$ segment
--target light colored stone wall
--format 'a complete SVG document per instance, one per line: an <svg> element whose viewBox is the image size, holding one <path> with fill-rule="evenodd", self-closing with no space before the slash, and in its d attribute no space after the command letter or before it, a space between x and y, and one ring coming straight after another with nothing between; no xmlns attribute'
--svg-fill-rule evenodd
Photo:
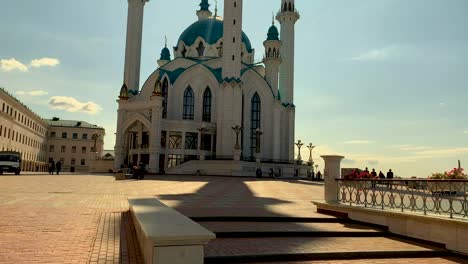
<svg viewBox="0 0 468 264"><path fill-rule="evenodd" d="M46 137L48 126L40 117L7 93L2 89L0 89L0 151L17 151L21 153L22 159L22 171L45 171L47 167Z"/></svg>
<svg viewBox="0 0 468 264"><path fill-rule="evenodd" d="M51 126L48 133L48 145L47 150L50 158L51 158L56 162L63 159L62 164L62 171L70 171L73 166L76 171L90 171L91 161L98 159L102 156L104 141L103 141L105 133L104 129L100 128L63 127ZM94 141L92 137L95 134L100 135L96 141L97 151L93 151ZM62 133L66 133L66 138L62 138ZM87 135L86 139L82 139L84 134ZM75 160L75 164L71 164L73 159ZM72 151L74 146L77 151ZM84 165L80 162L84 159ZM55 137L51 136L55 133ZM74 134L76 134L76 138L74 138Z"/></svg>

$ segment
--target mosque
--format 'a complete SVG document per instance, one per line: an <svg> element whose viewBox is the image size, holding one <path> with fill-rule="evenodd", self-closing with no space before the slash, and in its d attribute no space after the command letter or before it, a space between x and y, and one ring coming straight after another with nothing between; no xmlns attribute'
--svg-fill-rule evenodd
<svg viewBox="0 0 468 264"><path fill-rule="evenodd" d="M274 23L269 27L262 51L264 60L255 63L255 51L248 37L243 31L243 0L224 0L224 17L210 11L209 0L201 0L200 8L196 13L198 19L183 31L171 52L167 46L162 49L158 66L141 87L139 83L144 5L150 0L128 0L128 13L124 81L118 99L118 115L115 152L115 169L123 165L144 163L150 173L193 173L202 171L207 174L247 175L261 165L265 168L284 170L293 169L294 160L295 107L293 98L294 92L294 70L295 24L300 17L295 8L295 0L281 0L281 6L276 18L280 25L280 32ZM265 20L266 30L269 23Z"/></svg>

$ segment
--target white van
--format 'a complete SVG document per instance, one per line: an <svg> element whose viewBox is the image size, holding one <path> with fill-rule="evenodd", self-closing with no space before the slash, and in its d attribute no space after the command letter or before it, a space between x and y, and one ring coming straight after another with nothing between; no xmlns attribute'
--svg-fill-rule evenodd
<svg viewBox="0 0 468 264"><path fill-rule="evenodd" d="M16 173L14 174L19 175L21 170L21 155L19 152L5 151L0 151L0 174L2 174L5 172Z"/></svg>

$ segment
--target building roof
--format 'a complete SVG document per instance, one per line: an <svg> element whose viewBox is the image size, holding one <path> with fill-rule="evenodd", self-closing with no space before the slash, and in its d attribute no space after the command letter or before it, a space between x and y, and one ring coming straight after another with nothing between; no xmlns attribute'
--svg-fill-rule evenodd
<svg viewBox="0 0 468 264"><path fill-rule="evenodd" d="M28 111L35 117L39 120L42 121L43 119L37 114L22 102L11 94L5 89L6 88L0 87L0 91L4 93L9 97L18 103Z"/></svg>
<svg viewBox="0 0 468 264"><path fill-rule="evenodd" d="M84 121L70 120L63 120L56 117L55 117L51 119L44 119L44 121L48 123L50 126L61 127L80 128L100 129L104 130L104 128L100 127L97 126Z"/></svg>
<svg viewBox="0 0 468 264"><path fill-rule="evenodd" d="M279 33L277 28L274 24L269 28L268 33L267 41L268 40L279 40Z"/></svg>
<svg viewBox="0 0 468 264"><path fill-rule="evenodd" d="M223 26L223 20L218 17L213 17L198 21L189 26L181 35L179 39L178 43L183 42L188 46L192 46L195 42L198 37L200 37L206 41L210 45L217 43L223 36L224 27ZM248 52L251 53L253 49L250 40L246 34L242 31L242 40L245 45Z"/></svg>
<svg viewBox="0 0 468 264"><path fill-rule="evenodd" d="M169 61L171 60L171 57L169 49L166 47L165 46L162 50L160 56L161 54L160 60Z"/></svg>

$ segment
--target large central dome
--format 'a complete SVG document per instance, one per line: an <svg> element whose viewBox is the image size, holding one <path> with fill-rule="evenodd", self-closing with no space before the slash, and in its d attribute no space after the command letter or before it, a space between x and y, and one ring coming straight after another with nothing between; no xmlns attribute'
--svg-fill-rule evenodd
<svg viewBox="0 0 468 264"><path fill-rule="evenodd" d="M194 23L187 28L181 35L179 39L178 43L183 42L188 46L192 46L195 42L198 37L202 38L210 45L217 43L223 36L223 22L220 18L216 18L212 17L207 19L200 20ZM243 31L242 36L242 40L245 45L248 52L251 53L252 49L251 42L247 36Z"/></svg>

